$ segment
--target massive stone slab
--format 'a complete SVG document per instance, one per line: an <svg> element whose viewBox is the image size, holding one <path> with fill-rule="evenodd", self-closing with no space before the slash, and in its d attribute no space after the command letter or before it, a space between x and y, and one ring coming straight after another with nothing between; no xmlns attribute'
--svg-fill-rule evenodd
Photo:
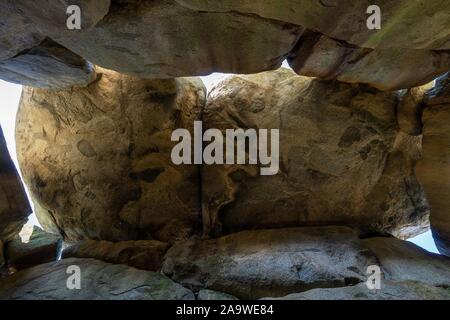
<svg viewBox="0 0 450 320"><path fill-rule="evenodd" d="M43 0L39 1L27 0L13 0L14 6L28 22L31 22L41 33L46 35L53 34L60 32L68 31L67 21L74 21L68 18L73 14L73 10L68 10L69 6L77 5L80 9L80 14L81 30L88 30L94 27L109 11L111 0Z"/></svg>
<svg viewBox="0 0 450 320"><path fill-rule="evenodd" d="M202 170L203 192L203 209L205 232L217 235L244 229L285 227L339 223L355 226L365 234L386 233L406 238L423 231L427 226L428 208L423 191L412 170L420 152L420 137L411 136L397 130L396 108L398 98L395 92L383 92L364 86L356 86L301 77L286 68L276 71L247 76L230 77L215 87L210 94L203 117L204 129L217 128L223 130L231 128L280 129L280 162L278 174L271 176L261 176L258 165L204 165Z"/></svg>
<svg viewBox="0 0 450 320"><path fill-rule="evenodd" d="M441 255L431 253L423 249L412 243L393 238L381 237L375 237L362 240L363 244L367 247L374 253L381 264L384 277L389 280L407 281L408 280L420 282L434 286L438 286L446 288L450 286L450 259Z"/></svg>
<svg viewBox="0 0 450 320"><path fill-rule="evenodd" d="M381 290L369 290L366 284L362 283L354 286L349 286L341 288L320 288L314 289L301 293L295 293L279 298L267 298L272 300L450 300L450 294L448 289L440 288L414 281L388 281L383 281Z"/></svg>
<svg viewBox="0 0 450 320"><path fill-rule="evenodd" d="M427 105L424 109L422 118L423 124L423 155L417 166L417 174L425 189L426 193L431 209L430 221L434 239L439 250L443 254L450 256L450 199L449 195L450 185L450 129L448 125L450 118L450 102L448 98L449 87L444 85L445 79L440 80L436 89L428 93L429 99L426 101Z"/></svg>
<svg viewBox="0 0 450 320"><path fill-rule="evenodd" d="M0 300L7 300L194 300L195 298L192 292L164 276L154 272L139 270L123 265L110 264L92 259L78 259L72 258L50 263L44 264L21 271L9 277L0 280ZM74 270L79 270L81 276L80 289L69 290L67 283L74 284L67 278L74 274Z"/></svg>
<svg viewBox="0 0 450 320"><path fill-rule="evenodd" d="M289 64L297 74L331 80L335 79L348 83L365 83L382 90L388 91L419 86L431 81L441 74L450 70L450 51L436 51L399 48L382 48L370 49L352 46L345 42L336 40L317 33L308 33L303 37L289 58Z"/></svg>
<svg viewBox="0 0 450 320"><path fill-rule="evenodd" d="M27 86L50 89L56 89L67 88L75 85L80 86L86 86L95 79L96 75L92 65L79 56L61 46L49 39L46 39L38 45L30 49L26 50L11 58L4 60L0 60L0 79L10 82Z"/></svg>
<svg viewBox="0 0 450 320"><path fill-rule="evenodd" d="M25 181L29 187L36 207L36 213L40 222L46 230L61 233L67 241L87 239L118 241L141 239L156 239L170 242L191 236L201 223L200 212L199 167L187 165L176 166L172 163L170 155L175 142L171 142L172 131L177 128L192 129L194 120L198 120L205 101L205 88L199 79L144 80L101 69L98 80L86 87L67 90L48 90L25 88L17 118L16 137L18 156Z"/></svg>
<svg viewBox="0 0 450 320"><path fill-rule="evenodd" d="M4 136L0 126L0 240L8 240L13 238L20 230L27 220L29 214L31 214L31 209L20 178L12 161L9 154Z"/></svg>
<svg viewBox="0 0 450 320"><path fill-rule="evenodd" d="M275 0L265 1L243 0L175 0L181 4L192 9L197 10L216 12L239 12L249 14L255 14L261 17L283 21L301 25L311 30L315 30L335 39L343 40L358 46L367 48L386 47L392 47L422 49L450 49L450 5L449 1L433 0L401 0L397 1L383 0L374 1L366 0L357 1L351 0L322 0L318 1L300 0ZM369 6L374 4L378 5L381 11L381 29L370 30L367 26L367 18L371 15L366 13Z"/></svg>
<svg viewBox="0 0 450 320"><path fill-rule="evenodd" d="M62 247L62 240L60 236L47 233L38 227L34 226L30 237L25 243L19 234L11 241L6 244L6 250L5 250L8 266L17 270L25 269L37 265L49 262L56 261L59 257Z"/></svg>
<svg viewBox="0 0 450 320"><path fill-rule="evenodd" d="M161 268L163 257L169 246L167 243L153 240L127 241L117 242L86 240L69 246L65 248L62 254L63 259L72 257L81 258L91 258L111 263L120 264L125 264L140 269L152 271L159 271Z"/></svg>
<svg viewBox="0 0 450 320"><path fill-rule="evenodd" d="M4 0L0 2L0 61L13 57L23 51L31 48L40 43L46 36L36 30L35 26L31 22L26 15L20 14L15 7L16 0ZM31 3L35 1L27 1Z"/></svg>
<svg viewBox="0 0 450 320"><path fill-rule="evenodd" d="M216 71L235 73L253 73L278 68L292 49L303 31L303 27L237 13L221 13L201 12L188 9L178 4L173 0L147 1L112 1L108 14L92 28L72 31L59 28L54 31L47 30L48 35L57 42L95 64L110 69L125 73L133 74L143 78L157 78L202 75L206 75Z"/></svg>
<svg viewBox="0 0 450 320"><path fill-rule="evenodd" d="M166 255L162 271L175 281L192 288L206 288L227 293L242 299L253 299L268 296L280 296L319 287L337 287L360 282L366 278L366 270L369 265L376 264L374 256L361 245L356 235L351 229L343 227L329 227L313 228L304 228L278 229L240 232L217 239L184 241L174 245Z"/></svg>

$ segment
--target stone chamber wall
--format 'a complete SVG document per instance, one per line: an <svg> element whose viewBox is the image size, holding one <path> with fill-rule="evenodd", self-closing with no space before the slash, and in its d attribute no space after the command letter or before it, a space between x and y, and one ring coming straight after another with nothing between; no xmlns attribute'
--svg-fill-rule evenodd
<svg viewBox="0 0 450 320"><path fill-rule="evenodd" d="M366 25L368 1L332 0L313 1L187 0L87 0L59 1L1 0L0 5L0 79L24 85L16 123L17 154L23 179L33 198L30 205L0 130L0 299L294 299L450 299L450 60L450 2L437 0L375 0L382 11L383 27L371 31ZM173 130L183 128L194 134L194 121L203 121L203 129L279 129L279 173L268 176L260 175L260 164L175 165L171 159ZM441 255L432 254L405 240L430 229ZM43 228L34 227L29 243L22 243L19 233L33 208ZM235 73L208 92L199 77L213 72ZM81 30L67 29L67 5L76 3L81 9ZM81 271L82 290L67 287L68 268L75 266ZM381 288L373 290L366 285L371 265L381 269ZM292 69L279 68L286 58Z"/></svg>

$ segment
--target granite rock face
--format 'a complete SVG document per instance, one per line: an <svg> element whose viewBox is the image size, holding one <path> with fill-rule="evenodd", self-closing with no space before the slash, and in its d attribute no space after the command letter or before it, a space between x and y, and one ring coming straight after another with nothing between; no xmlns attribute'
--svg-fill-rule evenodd
<svg viewBox="0 0 450 320"><path fill-rule="evenodd" d="M376 256L382 266L382 270L385 278L389 280L406 281L416 281L438 287L442 287L446 288L450 287L450 259L444 256L431 253L423 249L412 243L393 238L379 237L365 239L361 242L370 249Z"/></svg>
<svg viewBox="0 0 450 320"><path fill-rule="evenodd" d="M277 300L450 300L450 294L448 290L413 281L384 281L380 290L369 290L366 284L362 283L357 285L340 288L319 288L300 293L290 294L286 296L278 298L266 298Z"/></svg>
<svg viewBox="0 0 450 320"><path fill-rule="evenodd" d="M146 78L160 78L201 75L206 75L216 71L235 73L254 73L278 68L294 46L303 31L303 27L236 13L219 13L201 12L188 9L171 0L143 1L122 0L112 1L108 14L92 28L87 30L73 31L58 29L48 34L51 38L95 64L105 68Z"/></svg>
<svg viewBox="0 0 450 320"><path fill-rule="evenodd" d="M365 233L393 234L403 238L420 233L427 227L428 208L423 191L412 170L420 153L420 137L408 135L397 130L396 110L398 98L395 92L387 93L363 86L355 86L334 82L317 80L298 76L287 68L276 71L247 76L232 76L216 86L209 95L203 118L204 131L210 128L279 129L280 162L278 175L261 176L257 165L204 165L202 171L204 227L206 233L215 235L245 229L302 226L339 223L355 226Z"/></svg>
<svg viewBox="0 0 450 320"><path fill-rule="evenodd" d="M0 280L0 300L116 300L194 300L195 296L192 292L164 276L154 272L139 270L123 265L108 264L94 259L79 259L71 258L51 263L43 264L17 273L7 278ZM77 285L75 279L71 280L77 270L80 272L80 289L70 290L66 284Z"/></svg>
<svg viewBox="0 0 450 320"><path fill-rule="evenodd" d="M4 136L0 126L0 240L7 240L11 239L17 234L18 234L22 226L27 220L29 214L31 214L31 210L23 185L9 154Z"/></svg>
<svg viewBox="0 0 450 320"><path fill-rule="evenodd" d="M79 56L50 40L46 39L38 45L11 58L4 60L0 60L0 79L18 84L48 89L52 89L67 88L73 86L85 86L92 82L96 76L92 65Z"/></svg>
<svg viewBox="0 0 450 320"><path fill-rule="evenodd" d="M0 60L19 74L12 75L4 66L0 70L0 78L37 87L47 87L52 80L48 75L50 59L22 54L32 49L45 39L51 39L82 58L102 67L144 78L165 78L206 75L216 71L244 74L276 69L288 56L291 65L298 74L353 83L365 83L383 90L394 90L421 85L450 70L449 4L440 0L394 1L384 0L377 3L381 11L381 29L367 28L368 9L373 3L367 0L357 2L350 0L338 2L334 0L308 1L252 1L168 0L146 1L122 0L31 1L27 0L4 0L1 5L0 22L4 27L0 33ZM80 7L81 29L70 30L67 26L69 4ZM72 65L61 66L62 61L56 60L55 76L64 78L64 69L71 69ZM86 85L85 77L72 75L71 83L81 86ZM36 65L43 77L40 82L30 64ZM67 84L62 82L60 86L54 81L51 88L64 88Z"/></svg>
<svg viewBox="0 0 450 320"><path fill-rule="evenodd" d="M107 241L86 240L65 248L62 254L63 259L72 257L79 258L91 258L115 264L125 264L140 269L152 271L158 271L161 269L163 257L169 246L167 243L151 240L130 241L118 242L115 243Z"/></svg>
<svg viewBox="0 0 450 320"><path fill-rule="evenodd" d="M335 79L347 83L365 83L381 90L388 91L414 87L426 84L441 74L450 70L450 51L442 51L419 50L399 48L385 48L371 49L352 46L347 43L330 38L321 34L313 33L307 33L301 40L289 58L289 65L300 75L315 77L331 80ZM415 68L410 67L415 64Z"/></svg>
<svg viewBox="0 0 450 320"><path fill-rule="evenodd" d="M316 30L330 37L348 42L352 44L367 48L390 47L445 50L450 49L450 5L447 1L433 0L420 0L416 1L402 0L397 1L383 0L374 1L364 0L358 1L346 0L296 1L289 0L267 1L262 2L250 0L175 0L180 4L195 10L218 12L238 12L246 14L254 14L264 18L278 20L300 25L312 30ZM381 12L381 29L370 30L367 26L367 18L371 15L366 13L369 6L374 4L378 5Z"/></svg>
<svg viewBox="0 0 450 320"><path fill-rule="evenodd" d="M45 232L37 226L34 226L31 236L28 242L23 242L20 236L16 236L13 240L7 243L5 252L8 266L16 270L20 270L41 264L57 260L62 248L62 240L60 236L55 235Z"/></svg>
<svg viewBox="0 0 450 320"><path fill-rule="evenodd" d="M162 272L175 281L192 288L206 288L231 294L241 299L253 299L268 296L280 296L319 287L338 287L365 281L367 267L376 263L375 257L359 243L359 239L351 229L343 227L302 228L244 231L216 239L206 240L190 240L175 244L166 254Z"/></svg>
<svg viewBox="0 0 450 320"><path fill-rule="evenodd" d="M197 300L238 300L237 298L231 295L213 290L203 289L199 291L197 298Z"/></svg>
<svg viewBox="0 0 450 320"><path fill-rule="evenodd" d="M417 166L417 174L424 187L431 209L430 221L434 239L439 250L443 254L450 256L450 199L449 195L450 185L450 129L448 125L450 118L450 102L449 95L448 76L440 79L434 89L427 92L426 105L423 111L422 119L423 123L423 155Z"/></svg>
<svg viewBox="0 0 450 320"><path fill-rule="evenodd" d="M86 87L66 90L25 89L18 114L16 133L18 156L25 182L29 186L39 220L46 231L59 232L69 241L86 239L120 241L139 239L154 239L171 242L188 237L194 233L201 224L199 182L199 167L189 165L175 166L170 159L171 149L175 144L170 140L172 131L177 128L192 129L194 121L199 119L205 100L205 90L201 81L194 79L144 80L101 69L97 81Z"/></svg>

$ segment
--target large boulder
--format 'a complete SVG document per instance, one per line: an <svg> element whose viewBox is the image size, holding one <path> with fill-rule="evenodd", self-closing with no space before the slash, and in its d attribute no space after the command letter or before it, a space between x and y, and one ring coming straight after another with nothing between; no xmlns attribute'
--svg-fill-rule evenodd
<svg viewBox="0 0 450 320"><path fill-rule="evenodd" d="M300 226L305 225L341 223L354 226L366 234L378 233L395 235L404 238L420 233L427 227L428 208L423 191L412 170L420 152L420 137L408 135L397 130L396 110L398 99L396 92L382 92L365 86L351 85L302 77L287 69L247 76L234 76L223 81L210 93L203 117L203 129L216 128L224 131L230 128L279 129L279 173L271 176L261 176L259 165L204 165L202 173L203 187L203 214L206 233L219 234L245 229Z"/></svg>
<svg viewBox="0 0 450 320"><path fill-rule="evenodd" d="M42 43L11 58L4 60L0 60L0 79L14 83L23 85L49 89L67 88L75 85L80 86L86 86L95 79L95 72L92 65L77 55L47 38Z"/></svg>
<svg viewBox="0 0 450 320"><path fill-rule="evenodd" d="M274 229L270 230L244 231L216 239L183 241L174 245L166 255L162 271L175 281L192 288L206 288L227 293L242 299L253 299L268 296L280 296L319 287L338 287L365 281L367 266L377 264L375 257L361 245L356 235L351 229L343 227L308 227L306 228Z"/></svg>
<svg viewBox="0 0 450 320"><path fill-rule="evenodd" d="M49 262L56 261L59 257L62 247L62 240L60 236L51 234L44 231L38 227L34 225L30 238L25 242L19 234L11 241L6 244L6 250L5 250L7 262L9 267L18 270L25 269L37 265Z"/></svg>
<svg viewBox="0 0 450 320"><path fill-rule="evenodd" d="M319 288L300 293L295 293L282 297L266 298L272 300L450 300L450 293L448 289L440 288L414 281L383 281L381 289L377 290L369 290L366 284L362 283L354 286L349 286L341 288Z"/></svg>
<svg viewBox="0 0 450 320"><path fill-rule="evenodd" d="M139 270L123 265L110 264L92 259L78 259L73 258L40 265L19 272L9 277L0 280L0 300L7 300L139 300L194 300L195 296L192 292L164 276L154 272ZM76 278L79 270L80 288L76 287L77 283Z"/></svg>
<svg viewBox="0 0 450 320"><path fill-rule="evenodd" d="M367 48L390 47L445 50L450 48L450 5L449 1L433 0L399 0L395 1L387 0L372 1L368 0L322 0L318 1L300 0L257 1L251 0L175 0L179 3L194 10L217 12L237 12L257 15L264 18L273 19L303 26L309 29L318 31L332 38L346 41L352 44ZM367 26L367 19L371 14L366 13L368 8L375 4L379 6L381 15L381 29L370 30Z"/></svg>
<svg viewBox="0 0 450 320"><path fill-rule="evenodd" d="M46 31L48 36L96 65L145 78L155 78L206 75L216 71L235 73L253 73L277 68L291 51L303 31L303 27L238 13L219 13L201 12L188 9L178 4L173 0L145 1L122 0L112 1L108 14L91 28L79 30L68 30L62 27L54 29L46 28L47 20L37 23L37 27Z"/></svg>
<svg viewBox="0 0 450 320"><path fill-rule="evenodd" d="M186 165L176 166L171 162L171 150L175 143L171 141L171 132L177 128L192 129L194 121L199 119L205 100L205 88L199 79L144 80L101 69L98 80L86 87L64 90L25 89L18 113L16 132L18 156L25 182L29 186L38 218L44 229L62 234L66 240L77 240L88 239L118 241L140 239L156 239L170 242L191 236L201 224L199 169L195 166Z"/></svg>
<svg viewBox="0 0 450 320"><path fill-rule="evenodd" d="M62 254L63 259L72 257L79 258L91 258L111 263L120 264L125 264L140 269L152 271L159 271L162 265L163 257L169 247L168 243L152 240L147 240L129 241L117 242L86 240L69 246L65 248Z"/></svg>
<svg viewBox="0 0 450 320"><path fill-rule="evenodd" d="M381 90L388 91L419 86L425 84L450 69L450 51L437 51L396 48L386 48L370 49L352 46L347 43L333 39L318 33L309 33L304 36L289 57L289 64L297 74L331 80L335 79L348 83L365 83ZM411 68L412 64L416 67Z"/></svg>
<svg viewBox="0 0 450 320"><path fill-rule="evenodd" d="M27 197L20 178L13 163L9 154L4 136L0 126L0 240L8 240L14 238L19 232L22 227L26 222L31 210Z"/></svg>
<svg viewBox="0 0 450 320"><path fill-rule="evenodd" d="M426 100L426 106L423 111L422 122L423 120L423 155L417 166L417 174L425 189L431 209L430 221L434 239L439 250L443 254L450 256L450 199L449 195L450 185L450 128L448 124L450 120L450 101L449 97L450 87L448 84L448 78L441 78L437 83L435 88L429 91Z"/></svg>
<svg viewBox="0 0 450 320"><path fill-rule="evenodd" d="M363 240L363 244L371 250L376 256L382 267L382 270L386 279L390 280L407 281L407 280L416 281L434 286L438 286L446 288L450 287L450 259L444 256L431 253L423 249L412 243L393 238L381 237L376 237Z"/></svg>

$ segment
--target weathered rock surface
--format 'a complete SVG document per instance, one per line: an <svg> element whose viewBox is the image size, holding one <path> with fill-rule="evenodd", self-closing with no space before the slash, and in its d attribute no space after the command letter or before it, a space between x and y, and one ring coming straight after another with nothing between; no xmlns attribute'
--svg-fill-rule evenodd
<svg viewBox="0 0 450 320"><path fill-rule="evenodd" d="M175 244L166 255L162 272L187 287L212 289L230 294L242 299L251 299L269 296L280 296L319 287L338 287L365 280L367 266L377 263L375 258L368 250L361 246L358 238L351 229L343 227L325 227L311 228L300 228L245 231L212 240L190 240Z"/></svg>
<svg viewBox="0 0 450 320"><path fill-rule="evenodd" d="M202 168L204 225L206 233L219 234L245 229L283 227L340 223L357 227L364 233L388 233L404 238L422 232L427 226L428 210L423 191L412 170L420 152L420 137L413 137L398 131L396 116L397 97L395 92L381 92L375 89L301 77L286 68L276 71L247 76L234 76L223 81L210 93L203 117L203 129L216 128L223 130L231 128L280 129L280 172L275 176L260 176L258 165L206 165Z"/></svg>
<svg viewBox="0 0 450 320"><path fill-rule="evenodd" d="M225 293L207 289L203 289L199 291L198 295L197 300L238 300L237 298L231 295Z"/></svg>
<svg viewBox="0 0 450 320"><path fill-rule="evenodd" d="M139 270L123 265L108 264L94 259L77 259L71 258L52 263L43 264L17 273L7 278L0 280L0 299L17 300L104 300L191 300L195 299L194 294L190 291L164 276L154 272ZM81 273L81 290L71 290L67 288L68 278L74 273L70 266L78 266Z"/></svg>
<svg viewBox="0 0 450 320"><path fill-rule="evenodd" d="M23 242L20 236L18 235L11 241L6 244L6 250L5 250L8 266L16 270L20 270L48 262L56 261L62 249L62 240L60 236L51 234L44 231L38 227L34 226L31 236L28 242Z"/></svg>
<svg viewBox="0 0 450 320"><path fill-rule="evenodd" d="M318 31L330 37L348 42L365 48L390 47L425 49L450 49L450 5L449 1L433 0L419 0L415 1L405 0L396 1L384 0L374 1L364 0L360 1L346 0L296 1L288 0L270 1L236 0L175 0L181 4L195 10L218 12L238 12L248 14L255 14L261 17L283 21L303 26L309 29ZM374 4L379 5L381 12L381 29L370 30L367 26L367 19L370 15L365 13L369 6Z"/></svg>
<svg viewBox="0 0 450 320"><path fill-rule="evenodd" d="M422 112L425 105L423 101L427 94L428 90L432 88L432 81L426 85L419 87L411 88L407 90L403 90L399 92L399 103L397 109L397 119L399 130L409 135L416 136L422 134Z"/></svg>
<svg viewBox="0 0 450 320"><path fill-rule="evenodd" d="M31 48L40 43L45 37L44 35L37 31L27 16L20 14L15 7L17 0L4 0L0 2L0 22L2 27L0 29L0 61L13 57L23 51Z"/></svg>
<svg viewBox="0 0 450 320"><path fill-rule="evenodd" d="M431 209L430 220L432 232L437 246L441 253L450 256L450 199L449 195L450 185L450 130L448 123L450 120L450 97L449 74L437 80L434 88L427 92L425 100L426 105L423 111L422 119L423 125L423 152L422 157L417 166L416 171L421 183L424 187Z"/></svg>
<svg viewBox="0 0 450 320"><path fill-rule="evenodd" d="M30 86L49 89L70 87L75 85L80 86L86 86L95 79L95 72L92 65L77 55L46 38L42 43L11 58L6 60L0 61L0 79L14 83Z"/></svg>
<svg viewBox="0 0 450 320"><path fill-rule="evenodd" d="M450 293L448 289L444 289L413 281L389 281L387 280L382 282L382 286L380 290L369 290L366 284L362 283L354 286L349 286L341 288L335 288L313 289L305 292L292 294L279 298L266 298L277 300L450 300Z"/></svg>
<svg viewBox="0 0 450 320"><path fill-rule="evenodd" d="M21 0L13 0L15 9L19 11L23 16L27 17L26 21L30 22L44 35L55 34L59 32L68 31L67 22L69 17L73 12L67 13L69 6L77 5L80 9L80 13L81 31L93 28L109 11L111 0L43 0L39 1ZM78 31L71 30L73 33Z"/></svg>
<svg viewBox="0 0 450 320"><path fill-rule="evenodd" d="M118 241L141 239L155 239L163 241L175 241L192 235L201 223L200 211L199 174L198 167L187 165L175 166L170 159L171 150L175 143L170 140L172 131L177 128L192 129L194 121L198 119L205 102L205 90L201 81L194 79L144 80L101 69L98 80L87 87L67 90L45 90L28 88L24 91L17 119L16 138L19 160L24 179L30 189L35 204L37 217L44 229L61 233L67 241L88 239Z"/></svg>
<svg viewBox="0 0 450 320"><path fill-rule="evenodd" d="M140 269L155 271L159 271L161 268L163 257L169 246L167 243L151 240L114 242L104 241L86 240L65 248L62 255L63 259L72 257L79 258L91 258L111 263L120 264L125 264Z"/></svg>
<svg viewBox="0 0 450 320"><path fill-rule="evenodd" d="M363 244L371 250L376 255L378 260L381 264L384 277L389 280L393 280L404 281L409 280L416 281L434 286L438 286L446 288L450 287L450 259L444 256L431 253L419 247L412 243L393 238L381 237L376 237L363 240Z"/></svg>
<svg viewBox="0 0 450 320"><path fill-rule="evenodd" d="M289 58L289 64L297 74L330 80L334 79L348 83L365 83L381 90L388 91L414 87L428 83L441 74L450 70L450 51L444 51L419 50L398 48L370 49L352 46L344 42L335 40L323 35L315 33L309 33L300 40L298 45ZM412 64L416 67L411 68Z"/></svg>
<svg viewBox="0 0 450 320"><path fill-rule="evenodd" d="M194 11L177 4L174 0L144 1L121 0L112 2L109 13L90 30L71 31L60 28L48 33L51 38L95 64L113 70L146 78L158 78L200 75L206 75L216 71L235 73L254 73L278 68L296 43L303 30L302 26L294 26L289 24L236 13L215 13Z"/></svg>
<svg viewBox="0 0 450 320"><path fill-rule="evenodd" d="M22 183L14 165L10 157L1 127L0 128L0 240L8 240L13 238L17 234L18 234L22 226L26 221L31 211Z"/></svg>

